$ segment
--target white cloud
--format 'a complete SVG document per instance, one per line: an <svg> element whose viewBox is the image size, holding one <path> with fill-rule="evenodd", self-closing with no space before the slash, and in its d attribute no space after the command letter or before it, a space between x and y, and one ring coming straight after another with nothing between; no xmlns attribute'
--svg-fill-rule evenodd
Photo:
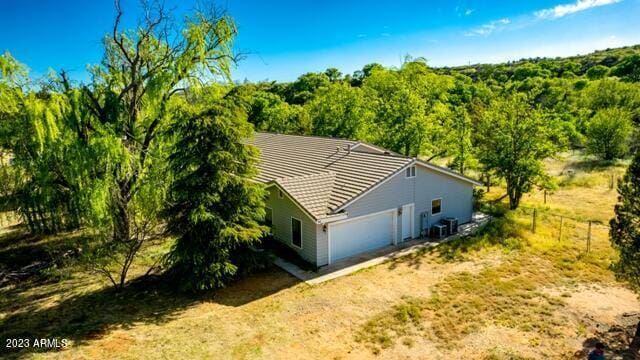
<svg viewBox="0 0 640 360"><path fill-rule="evenodd" d="M541 10L534 13L537 18L543 19L560 18L565 16L571 14L583 11L588 9L617 3L623 0L578 0L574 3L557 5L556 7Z"/></svg>
<svg viewBox="0 0 640 360"><path fill-rule="evenodd" d="M507 25L511 23L511 20L507 18L496 20L490 22L470 31L465 34L467 36L486 36L490 34L495 31L499 31L503 29Z"/></svg>
<svg viewBox="0 0 640 360"><path fill-rule="evenodd" d="M474 11L473 9L467 9L464 13L465 16L467 16L471 15Z"/></svg>

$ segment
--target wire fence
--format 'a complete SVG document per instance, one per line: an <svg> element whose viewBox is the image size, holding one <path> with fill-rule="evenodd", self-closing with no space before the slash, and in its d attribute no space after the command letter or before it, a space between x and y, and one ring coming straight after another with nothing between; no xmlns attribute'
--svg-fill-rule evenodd
<svg viewBox="0 0 640 360"><path fill-rule="evenodd" d="M534 234L542 234L552 239L559 241L571 241L583 245L586 252L591 252L595 241L608 241L609 233L609 226L598 220L592 220L576 218L563 214L557 214L535 208L520 207L520 211L527 216L529 225L529 231Z"/></svg>

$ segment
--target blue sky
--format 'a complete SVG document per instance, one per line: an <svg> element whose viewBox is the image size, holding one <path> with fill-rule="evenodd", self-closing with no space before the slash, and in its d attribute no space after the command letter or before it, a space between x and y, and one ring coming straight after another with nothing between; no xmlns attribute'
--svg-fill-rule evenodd
<svg viewBox="0 0 640 360"><path fill-rule="evenodd" d="M387 66L398 66L404 56L425 57L432 66L455 65L480 62L499 62L537 56L563 56L587 53L594 50L640 43L640 0L551 0L529 1L478 1L466 0L444 1L393 0L359 1L227 0L218 2L234 17L239 28L235 50L249 54L234 71L233 78L239 80L292 80L302 73L336 67L345 73L351 73L368 63L377 62ZM49 68L67 70L78 80L86 79L86 65L99 62L102 54L100 39L111 27L115 12L111 0L0 0L0 52L9 51L19 60L28 65L35 76L46 74ZM126 27L133 25L138 9L136 0L123 0ZM166 4L180 17L194 6L188 1L166 0Z"/></svg>

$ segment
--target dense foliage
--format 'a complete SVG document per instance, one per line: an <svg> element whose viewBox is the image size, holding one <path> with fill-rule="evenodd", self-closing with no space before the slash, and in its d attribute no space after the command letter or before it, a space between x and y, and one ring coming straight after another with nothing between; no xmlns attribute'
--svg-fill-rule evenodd
<svg viewBox="0 0 640 360"><path fill-rule="evenodd" d="M610 233L612 244L620 252L620 257L614 268L619 276L628 281L637 288L640 288L640 151L638 151L632 163L618 187L619 196L618 203L615 208L615 217L610 221L611 229Z"/></svg>
<svg viewBox="0 0 640 360"><path fill-rule="evenodd" d="M531 190L534 185L544 183L545 174L542 160L556 153L563 142L562 134L553 118L546 118L537 107L533 109L525 95L519 94L493 101L484 115L478 133L480 146L478 156L485 169L493 172L505 180L511 210L517 208L523 195Z"/></svg>
<svg viewBox="0 0 640 360"><path fill-rule="evenodd" d="M522 195L536 186L550 186L540 161L566 148L586 148L595 157L612 162L638 150L640 115L639 46L601 51L585 56L553 59L529 59L503 64L483 64L454 68L430 68L424 59L407 57L399 69L370 64L346 76L336 69L304 74L292 82L229 83L235 25L230 17L211 11L197 11L178 26L161 7L149 6L135 31L120 30L121 11L117 2L117 15L112 32L104 38L104 61L90 69L91 81L77 84L62 71L38 82L30 78L25 68L8 54L0 56L0 208L10 207L18 212L33 233L52 233L86 227L103 241L96 255L95 268L121 287L140 248L161 234L164 226L178 238L165 262L180 276L193 281L184 286L201 289L221 286L240 271L244 260L250 260L261 229L257 222L263 214L261 190L248 180L255 174L255 151L241 143L253 130L349 138L365 141L402 154L436 162L487 182L498 178L506 182L511 207L516 208Z"/></svg>
<svg viewBox="0 0 640 360"><path fill-rule="evenodd" d="M86 84L74 84L63 71L37 90L36 83L18 83L21 69L9 55L3 56L0 62L2 70L1 93L7 100L0 110L3 131L0 145L14 160L2 168L12 170L17 209L33 232L51 233L86 226L103 242L95 254L95 270L106 276L118 287L124 286L128 272L141 248L159 235L164 220L160 216L166 205L166 196L173 177L165 162L175 140L165 134L181 104L181 99L207 85L201 82L202 77L230 79L229 66L234 60L231 48L236 32L233 20L214 11L197 11L193 16L186 18L183 31L174 31L175 24L162 7L143 3L145 16L141 19L135 31L120 30L119 26L123 13L116 1L117 14L112 33L104 38L105 55L102 63L91 68L91 81Z"/></svg>
<svg viewBox="0 0 640 360"><path fill-rule="evenodd" d="M238 264L253 263L247 259L259 255L253 250L261 238L264 229L258 223L264 216L264 189L251 178L257 174L255 167L258 155L257 149L241 142L252 135L252 129L241 110L227 102L218 101L218 103L195 108L186 106L176 117L172 130L178 139L168 159L175 179L171 186L169 203L166 212L168 233L178 236L166 260L173 274L179 279L182 288L190 290L203 290L221 287L238 273Z"/></svg>

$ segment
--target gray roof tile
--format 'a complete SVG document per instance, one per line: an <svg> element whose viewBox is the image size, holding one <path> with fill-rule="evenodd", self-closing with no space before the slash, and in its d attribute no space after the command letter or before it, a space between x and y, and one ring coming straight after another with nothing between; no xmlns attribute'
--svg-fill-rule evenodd
<svg viewBox="0 0 640 360"><path fill-rule="evenodd" d="M254 138L247 141L261 150L257 180L266 183L274 182L279 185L315 218L321 218L331 214L342 205L379 183L413 161L411 158L393 154L363 152L356 150L348 151L348 147L356 145L357 141L331 138L263 133L256 133Z"/></svg>

